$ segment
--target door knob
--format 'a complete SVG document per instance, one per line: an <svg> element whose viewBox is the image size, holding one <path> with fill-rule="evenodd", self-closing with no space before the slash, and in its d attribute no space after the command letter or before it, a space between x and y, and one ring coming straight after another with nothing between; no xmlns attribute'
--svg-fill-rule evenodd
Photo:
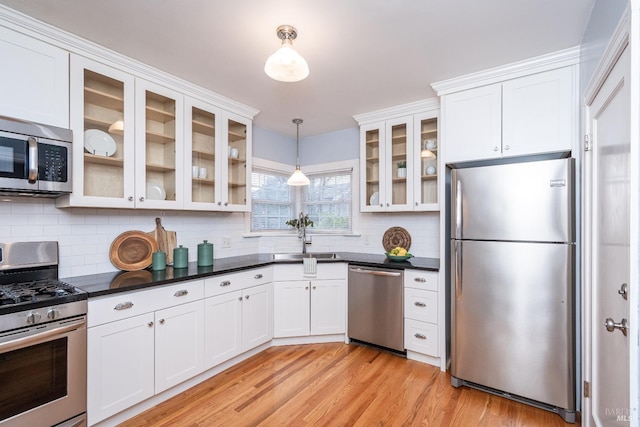
<svg viewBox="0 0 640 427"><path fill-rule="evenodd" d="M619 295L621 295L623 299L627 300L628 296L628 287L627 283L623 283L621 286L621 288L617 291Z"/></svg>
<svg viewBox="0 0 640 427"><path fill-rule="evenodd" d="M614 322L614 320L610 318L607 318L604 322L603 324L606 328L608 332L612 332L616 329L619 329L626 337L627 333L628 325L627 319L623 318L621 322L619 323Z"/></svg>

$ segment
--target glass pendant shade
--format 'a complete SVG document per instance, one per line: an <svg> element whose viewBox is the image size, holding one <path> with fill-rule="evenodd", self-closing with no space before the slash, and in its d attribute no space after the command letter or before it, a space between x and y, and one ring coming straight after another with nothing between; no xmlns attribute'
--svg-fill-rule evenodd
<svg viewBox="0 0 640 427"><path fill-rule="evenodd" d="M305 79L309 74L309 68L304 58L293 49L292 40L297 37L297 33L294 27L287 25L283 25L277 28L277 35L282 41L281 47L268 58L265 64L264 69L265 73L271 78L278 81L287 82L296 82Z"/></svg>
<svg viewBox="0 0 640 427"><path fill-rule="evenodd" d="M301 170L299 165L298 165L292 175L288 178L287 183L290 186L305 186L310 184L310 180Z"/></svg>

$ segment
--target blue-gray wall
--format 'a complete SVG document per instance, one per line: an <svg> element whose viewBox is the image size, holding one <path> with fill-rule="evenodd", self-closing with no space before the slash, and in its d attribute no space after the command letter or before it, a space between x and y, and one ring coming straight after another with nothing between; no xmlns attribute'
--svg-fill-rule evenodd
<svg viewBox="0 0 640 427"><path fill-rule="evenodd" d="M359 129L355 127L300 139L300 166L333 162L345 160L358 159L359 155ZM253 126L253 156L264 159L291 165L296 165L296 143L295 139L261 127Z"/></svg>

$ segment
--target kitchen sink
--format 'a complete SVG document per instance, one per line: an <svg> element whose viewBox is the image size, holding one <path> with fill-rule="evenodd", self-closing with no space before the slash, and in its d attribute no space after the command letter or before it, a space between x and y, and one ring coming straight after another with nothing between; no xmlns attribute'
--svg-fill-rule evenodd
<svg viewBox="0 0 640 427"><path fill-rule="evenodd" d="M315 258L319 260L324 260L331 259L336 260L342 258L336 253L330 253L308 253L304 254L300 253L277 253L272 255L274 261L302 261L303 258Z"/></svg>

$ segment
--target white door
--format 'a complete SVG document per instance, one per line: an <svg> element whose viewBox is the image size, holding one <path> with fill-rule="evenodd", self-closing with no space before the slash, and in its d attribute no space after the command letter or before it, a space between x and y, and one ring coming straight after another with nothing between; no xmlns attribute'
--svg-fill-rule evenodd
<svg viewBox="0 0 640 427"><path fill-rule="evenodd" d="M242 291L236 291L205 299L205 368L210 368L234 357L242 352L241 346L242 344Z"/></svg>
<svg viewBox="0 0 640 427"><path fill-rule="evenodd" d="M266 284L244 290L243 295L244 295L242 319L242 345L243 351L251 349L259 345L269 341L273 338L273 284Z"/></svg>
<svg viewBox="0 0 640 427"><path fill-rule="evenodd" d="M626 48L588 108L588 120L593 146L586 156L586 229L585 277L587 288L584 295L587 302L585 320L586 364L585 379L591 380L591 394L585 401L586 425L605 426L629 425L631 417L630 408L630 334L625 325L629 318L630 306L624 288L630 284L630 100L629 80L630 74L629 48Z"/></svg>
<svg viewBox="0 0 640 427"><path fill-rule="evenodd" d="M346 327L346 281L342 279L334 279L332 280L317 280L312 282L311 297L311 335L336 334L340 334L345 333Z"/></svg>
<svg viewBox="0 0 640 427"><path fill-rule="evenodd" d="M309 322L310 316L310 302L309 304L310 293L309 289L310 281L283 281L274 283L274 337L280 338L285 337L295 337L308 336L310 332Z"/></svg>

